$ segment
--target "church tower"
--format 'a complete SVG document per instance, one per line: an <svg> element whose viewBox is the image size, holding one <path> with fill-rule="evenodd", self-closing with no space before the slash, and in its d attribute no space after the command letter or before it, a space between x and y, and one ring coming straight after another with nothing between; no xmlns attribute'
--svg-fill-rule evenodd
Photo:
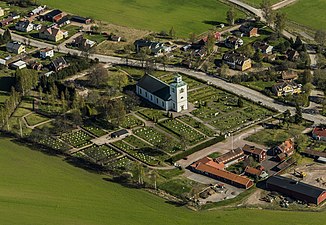
<svg viewBox="0 0 326 225"><path fill-rule="evenodd" d="M174 82L171 83L170 86L171 106L170 106L173 111L180 112L188 109L187 89L187 84L183 81L182 80L182 76L178 74L177 74L174 79Z"/></svg>

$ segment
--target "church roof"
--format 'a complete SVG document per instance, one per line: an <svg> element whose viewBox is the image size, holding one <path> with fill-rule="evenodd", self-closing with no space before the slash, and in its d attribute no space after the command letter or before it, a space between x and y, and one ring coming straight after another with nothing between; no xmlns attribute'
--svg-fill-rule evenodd
<svg viewBox="0 0 326 225"><path fill-rule="evenodd" d="M147 91L160 98L165 101L169 100L171 96L170 93L170 88L167 84L152 76L148 74L146 74L138 81L137 86L138 86Z"/></svg>

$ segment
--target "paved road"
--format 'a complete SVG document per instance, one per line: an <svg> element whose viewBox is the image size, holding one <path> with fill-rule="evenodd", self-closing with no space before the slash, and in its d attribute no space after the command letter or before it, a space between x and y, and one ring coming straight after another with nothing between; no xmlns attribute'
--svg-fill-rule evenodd
<svg viewBox="0 0 326 225"><path fill-rule="evenodd" d="M272 8L273 10L277 10L281 8L285 7L296 2L298 0L286 0L282 1L273 5Z"/></svg>

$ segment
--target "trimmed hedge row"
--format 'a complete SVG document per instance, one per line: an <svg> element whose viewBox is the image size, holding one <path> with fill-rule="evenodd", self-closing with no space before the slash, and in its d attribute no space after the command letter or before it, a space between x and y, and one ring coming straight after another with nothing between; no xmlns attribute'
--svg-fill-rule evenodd
<svg viewBox="0 0 326 225"><path fill-rule="evenodd" d="M171 160L174 162L179 160L187 156L203 149L215 144L224 140L225 140L225 137L223 136L217 136L219 137L214 137L214 138L203 143L197 145L183 152L172 157Z"/></svg>

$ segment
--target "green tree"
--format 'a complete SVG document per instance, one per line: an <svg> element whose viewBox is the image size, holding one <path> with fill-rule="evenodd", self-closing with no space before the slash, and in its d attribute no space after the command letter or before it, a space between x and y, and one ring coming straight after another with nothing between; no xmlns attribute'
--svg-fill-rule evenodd
<svg viewBox="0 0 326 225"><path fill-rule="evenodd" d="M299 105L296 105L296 112L294 118L296 124L298 124L302 123L303 119L302 115L302 111Z"/></svg>
<svg viewBox="0 0 326 225"><path fill-rule="evenodd" d="M175 32L174 27L171 27L170 32L169 30L169 34L170 38L175 38Z"/></svg>
<svg viewBox="0 0 326 225"><path fill-rule="evenodd" d="M243 108L244 104L242 99L240 98L238 98L237 106L241 108Z"/></svg>
<svg viewBox="0 0 326 225"><path fill-rule="evenodd" d="M4 33L3 36L3 42L6 43L12 40L11 33L9 29L7 28Z"/></svg>
<svg viewBox="0 0 326 225"><path fill-rule="evenodd" d="M107 84L109 77L108 70L101 64L97 64L92 70L90 74L89 75L89 84L95 87L98 87L102 85Z"/></svg>
<svg viewBox="0 0 326 225"><path fill-rule="evenodd" d="M236 13L234 8L233 7L231 8L227 11L226 18L227 21L229 25L234 25L235 21Z"/></svg>
<svg viewBox="0 0 326 225"><path fill-rule="evenodd" d="M261 4L260 5L261 11L262 9L264 19L265 19L267 24L269 25L273 24L275 16L274 12L272 8L272 4L270 0L263 0Z"/></svg>
<svg viewBox="0 0 326 225"><path fill-rule="evenodd" d="M275 28L278 33L278 35L281 35L284 29L285 29L286 21L286 14L284 13L278 12L275 17Z"/></svg>

